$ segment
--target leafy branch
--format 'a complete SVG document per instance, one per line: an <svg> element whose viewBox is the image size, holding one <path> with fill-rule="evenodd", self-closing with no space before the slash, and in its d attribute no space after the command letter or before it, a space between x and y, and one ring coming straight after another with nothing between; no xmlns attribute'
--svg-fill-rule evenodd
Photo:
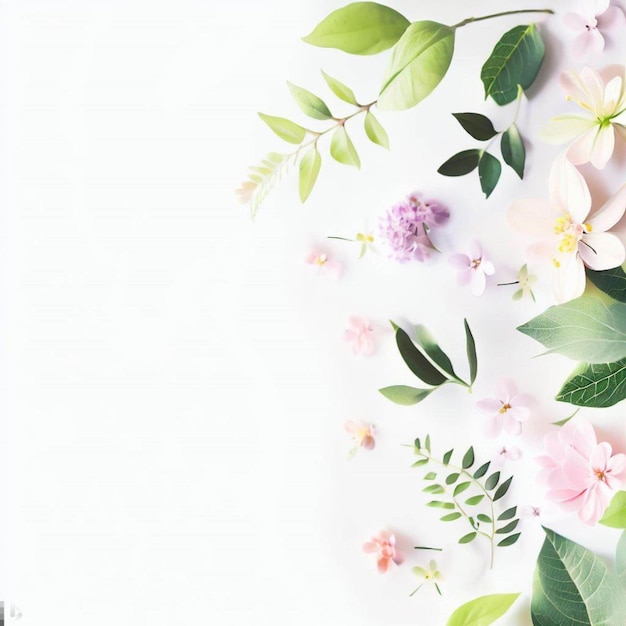
<svg viewBox="0 0 626 626"><path fill-rule="evenodd" d="M471 392L472 386L476 379L478 366L475 342L467 320L463 320L466 337L466 350L469 367L469 383L457 375L449 357L440 347L426 328L421 325L415 327L415 335L416 345L408 334L393 322L391 322L395 332L396 343L401 356L408 367L415 376L430 387L425 389L401 385L387 387L379 389L380 393L390 400L398 404L407 406L416 404L422 401L436 389L447 383L458 384L466 388Z"/></svg>
<svg viewBox="0 0 626 626"><path fill-rule="evenodd" d="M486 462L473 471L469 471L476 465L474 449L470 447L463 456L459 466L450 462L454 453L454 448L446 452L441 460L432 456L430 436L426 435L423 445L419 438L414 441L414 452L419 458L412 467L421 467L429 464L439 466L441 470L428 472L423 479L431 483L422 490L428 494L444 497L440 500L431 500L427 506L448 511L440 519L444 522L452 522L463 519L472 529L458 540L460 544L470 543L480 536L487 540L490 546L490 564L493 569L495 547L506 547L516 543L521 533L516 531L519 521L516 517L517 507L508 508L496 517L496 503L507 494L513 479L512 476L501 482L501 471L496 471L487 476L491 462Z"/></svg>

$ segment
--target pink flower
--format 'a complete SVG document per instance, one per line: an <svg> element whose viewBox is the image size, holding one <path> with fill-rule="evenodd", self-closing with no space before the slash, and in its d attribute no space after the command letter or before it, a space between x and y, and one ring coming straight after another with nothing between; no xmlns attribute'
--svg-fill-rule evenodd
<svg viewBox="0 0 626 626"><path fill-rule="evenodd" d="M327 254L312 250L305 259L306 263L317 267L320 273L330 280L335 281L339 279L342 273L342 265L337 261L329 258Z"/></svg>
<svg viewBox="0 0 626 626"><path fill-rule="evenodd" d="M367 320L352 315L349 319L349 328L344 331L344 340L352 345L352 351L355 355L362 354L366 356L373 354L375 346L372 336L373 332L373 328Z"/></svg>
<svg viewBox="0 0 626 626"><path fill-rule="evenodd" d="M344 427L347 432L352 435L355 445L349 456L353 456L356 452L359 446L367 450L371 450L375 447L374 426L360 421L354 421L350 420L345 422Z"/></svg>
<svg viewBox="0 0 626 626"><path fill-rule="evenodd" d="M626 455L622 454L613 455L611 446L608 442L598 443L592 426L584 422L579 424L568 422L558 434L553 432L546 435L544 443L548 456L537 459L543 467L543 474L548 486L547 497L560 505L563 509L577 512L580 520L589 525L596 524L608 506L614 494L621 486L626 474Z"/></svg>
<svg viewBox="0 0 626 626"><path fill-rule="evenodd" d="M605 46L605 40L601 32L624 23L624 13L618 7L610 6L609 0L585 0L582 4L582 11L567 13L564 17L564 23L571 29L577 33L574 43L574 54L579 57L584 57L590 54L597 54L603 51Z"/></svg>
<svg viewBox="0 0 626 626"><path fill-rule="evenodd" d="M497 458L501 463L507 460L512 461L518 461L521 457L521 450L515 446L502 446L498 452Z"/></svg>
<svg viewBox="0 0 626 626"><path fill-rule="evenodd" d="M398 565L402 564L405 559L404 554L395 547L396 541L395 536L386 531L382 531L376 536L371 538L371 540L363 544L363 551L367 553L378 553L377 564L379 573L385 573L390 569L392 562Z"/></svg>
<svg viewBox="0 0 626 626"><path fill-rule="evenodd" d="M525 404L525 397L518 393L517 387L511 379L501 378L496 384L494 388L495 397L483 399L476 403L476 407L491 417L487 427L487 436L496 438L503 430L512 435L520 435L522 431L522 423L528 420L530 416L530 410Z"/></svg>
<svg viewBox="0 0 626 626"><path fill-rule="evenodd" d="M450 265L457 270L457 282L459 286L465 286L469 284L471 292L478 297L484 293L486 286L486 277L494 274L495 270L494 265L487 258L479 242L473 242L470 251L470 255L464 254L455 254L449 260Z"/></svg>

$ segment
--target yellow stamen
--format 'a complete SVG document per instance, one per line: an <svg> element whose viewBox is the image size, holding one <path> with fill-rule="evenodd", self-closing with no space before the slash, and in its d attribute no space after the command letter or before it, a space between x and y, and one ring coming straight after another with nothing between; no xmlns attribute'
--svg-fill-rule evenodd
<svg viewBox="0 0 626 626"><path fill-rule="evenodd" d="M504 414L513 407L508 403L505 404L503 404L503 405L499 411L500 414Z"/></svg>

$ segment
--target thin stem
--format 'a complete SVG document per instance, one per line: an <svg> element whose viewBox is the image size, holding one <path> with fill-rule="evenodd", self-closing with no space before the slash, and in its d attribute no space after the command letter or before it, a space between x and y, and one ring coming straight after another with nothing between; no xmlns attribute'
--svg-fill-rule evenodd
<svg viewBox="0 0 626 626"><path fill-rule="evenodd" d="M327 236L328 239L340 240L345 241L352 242L356 242L354 241L356 240L338 236Z"/></svg>
<svg viewBox="0 0 626 626"><path fill-rule="evenodd" d="M519 279L518 281L509 282L505 283L498 283L497 286L507 286L520 284L520 283Z"/></svg>
<svg viewBox="0 0 626 626"><path fill-rule="evenodd" d="M409 594L409 597L411 597L418 591L423 587L424 583L423 583L417 587L413 592Z"/></svg>
<svg viewBox="0 0 626 626"><path fill-rule="evenodd" d="M456 24L450 27L455 29L460 28L469 24L494 18L511 15L531 13L539 13L554 14L554 11L550 9L523 9L521 10L514 10L496 13L484 16L467 18Z"/></svg>
<svg viewBox="0 0 626 626"><path fill-rule="evenodd" d="M438 551L442 552L443 550L440 548L436 548L419 546L415 546L414 549L419 550L425 550Z"/></svg>

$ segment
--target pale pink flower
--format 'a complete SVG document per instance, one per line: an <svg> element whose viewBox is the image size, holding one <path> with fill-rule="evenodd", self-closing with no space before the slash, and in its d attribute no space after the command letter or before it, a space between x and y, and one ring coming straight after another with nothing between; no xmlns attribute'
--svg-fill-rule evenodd
<svg viewBox="0 0 626 626"><path fill-rule="evenodd" d="M552 260L553 269L553 288L557 302L564 302L581 296L586 286L585 266L597 271L615 268L622 264L626 258L623 242L615 235L608 232L623 216L626 208L626 184L598 210L592 211L592 202L589 189L582 174L563 155L555 160L550 173L550 200L519 200L509 208L508 219L512 227L536 239L536 243L531 246L529 253Z"/></svg>
<svg viewBox="0 0 626 626"><path fill-rule="evenodd" d="M569 114L555 117L541 130L541 136L547 143L558 144L570 143L566 153L568 159L575 165L590 163L599 170L604 168L614 152L616 132L622 139L626 139L626 94L624 88L625 68L621 67L617 75L613 72L605 79L593 69L586 67L578 74L572 71L563 72L559 80L568 100L577 104L583 111L577 115Z"/></svg>
<svg viewBox="0 0 626 626"><path fill-rule="evenodd" d="M483 294L486 288L486 277L495 274L495 267L487 258L485 253L480 243L475 241L471 246L469 255L460 253L452 256L449 260L450 265L457 270L457 282L459 286L464 286L469 285L471 291L474 295L479 296Z"/></svg>
<svg viewBox="0 0 626 626"><path fill-rule="evenodd" d="M499 450L497 455L497 459L501 462L510 461L516 461L520 459L522 454L520 449L515 446L507 446L503 445Z"/></svg>
<svg viewBox="0 0 626 626"><path fill-rule="evenodd" d="M349 456L354 456L359 446L367 450L371 450L375 447L374 426L360 421L349 420L345 422L344 427L346 431L351 435L353 440L356 444Z"/></svg>
<svg viewBox="0 0 626 626"><path fill-rule="evenodd" d="M348 321L350 327L344 331L344 340L352 345L352 351L355 355L362 354L366 356L373 354L375 346L374 341L372 336L374 329L367 320L355 316L351 316Z"/></svg>
<svg viewBox="0 0 626 626"><path fill-rule="evenodd" d="M342 267L339 262L331 258L325 253L313 250L305 257L305 262L318 268L320 274L321 274L330 280L335 281L339 279L342 273Z"/></svg>
<svg viewBox="0 0 626 626"><path fill-rule="evenodd" d="M603 51L605 46L605 39L601 32L624 24L624 14L620 8L609 5L609 0L584 0L581 4L581 11L567 13L564 17L564 23L570 28L577 33L574 42L574 54L579 57L584 57L590 54L597 54Z"/></svg>
<svg viewBox="0 0 626 626"><path fill-rule="evenodd" d="M608 442L597 443L596 433L589 424L573 424L561 437L550 432L545 439L545 446L548 456L539 458L548 487L547 497L558 504L565 510L577 512L579 519L589 525L594 525L599 521L615 493L621 486L626 476L626 454L612 454L612 446ZM572 422L568 422L562 429L566 429Z"/></svg>
<svg viewBox="0 0 626 626"><path fill-rule="evenodd" d="M371 538L371 540L363 544L363 551L367 553L377 553L377 565L379 573L385 573L390 569L392 562L399 566L404 562L405 558L404 554L396 548L396 540L394 535L386 531L382 531L378 535Z"/></svg>
<svg viewBox="0 0 626 626"><path fill-rule="evenodd" d="M516 384L508 378L500 378L494 388L495 397L486 398L477 402L475 406L491 417L486 429L488 437L497 437L503 430L512 435L520 435L522 431L522 423L528 420L530 416L530 410L526 405L526 397L518 392Z"/></svg>
<svg viewBox="0 0 626 626"><path fill-rule="evenodd" d="M519 508L519 513L520 517L529 518L539 518L541 515L541 511L539 507L531 505L524 505Z"/></svg>

